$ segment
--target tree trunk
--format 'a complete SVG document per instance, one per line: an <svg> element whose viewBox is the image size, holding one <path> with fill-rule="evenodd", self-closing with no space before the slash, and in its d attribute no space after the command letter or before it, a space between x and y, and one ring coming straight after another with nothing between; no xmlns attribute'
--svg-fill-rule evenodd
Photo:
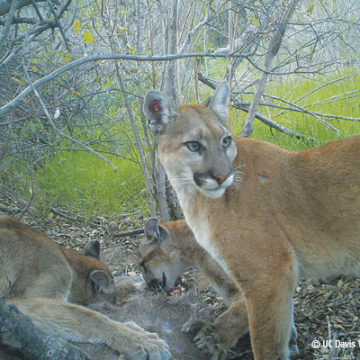
<svg viewBox="0 0 360 360"><path fill-rule="evenodd" d="M171 187L160 161L156 161L156 169L157 197L159 214L161 221L167 221L170 219L170 215L169 206L173 217L178 218L182 216L181 208L174 190L166 191ZM171 0L168 4L168 21L166 25L165 33L167 34L168 40L166 44L165 53L168 54L176 54L177 48L177 22L178 0ZM167 61L164 66L164 70L162 86L161 90L175 103L178 103L177 92L177 80L176 61Z"/></svg>

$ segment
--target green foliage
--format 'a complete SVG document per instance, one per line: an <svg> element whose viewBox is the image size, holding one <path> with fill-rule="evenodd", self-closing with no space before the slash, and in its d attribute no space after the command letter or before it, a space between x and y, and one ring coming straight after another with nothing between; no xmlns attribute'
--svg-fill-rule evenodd
<svg viewBox="0 0 360 360"><path fill-rule="evenodd" d="M66 208L72 212L90 218L101 215L115 218L124 213L143 213L146 217L149 213L143 177L140 166L130 161L113 156L106 155L119 169L116 174L105 162L88 152L79 152L58 151L56 156L47 160L44 165L36 170L34 190L34 205L42 211L47 212L51 206ZM322 87L321 86L351 73L336 74L327 78L303 79L294 77L287 81L269 83L265 93L295 103L309 111L360 118L360 110L357 91L360 87L360 76L356 74ZM255 118L253 137L266 140L291 150L299 150L314 146L318 146L330 141L338 139L338 136L311 115L267 106L259 106L259 112L293 131L303 134L315 141L298 140L271 129ZM95 101L91 106L95 107L100 106L109 110L104 116L105 124L115 124L104 134L102 128L91 131L91 140L100 140L112 133L123 140L120 144L126 148L126 155L134 159L139 159L130 125L122 119L123 105L119 98L112 98L105 96ZM360 121L334 120L323 118L339 130L341 138L360 133ZM247 114L233 109L233 133L239 135ZM41 124L29 122L24 132L26 136L33 136L42 131ZM25 174L22 178L17 175L18 187L28 194L30 176ZM24 172L25 165L13 163L2 176L4 182L5 174ZM74 131L73 136L85 142L90 140L85 127L80 131ZM265 101L275 105L289 107L283 102L265 97ZM213 95L209 88L203 87L202 98ZM134 104L133 108L135 116L139 121L140 115L138 105ZM242 95L242 101L251 102L253 95ZM121 148L106 148L102 150L120 151ZM141 135L141 123L138 127ZM189 102L194 101L190 97Z"/></svg>
<svg viewBox="0 0 360 360"><path fill-rule="evenodd" d="M354 91L360 89L360 75L355 74L351 77L335 82L323 87L316 91L312 92L315 89L336 79L347 76L345 72L331 77L323 78L309 79L305 80L297 78L286 81L269 84L265 93L287 100L288 102L295 103L308 111L317 113L339 115L347 117L360 118L359 93ZM360 133L360 122L356 121L335 119L321 117L339 130L341 136L337 136L335 132L326 127L312 115L293 111L277 109L269 106L260 106L258 111L265 116L295 132L303 134L309 139L314 141L298 140L288 136L270 128L256 119L254 122L254 131L252 137L266 140L291 150L301 150L309 147L320 146L328 142ZM241 121L237 122L233 130L235 134L240 134L241 128L248 113L240 112ZM269 100L269 98L265 98L266 102L281 106L290 107L279 100ZM242 97L246 101L251 101L252 95ZM309 93L309 95L298 101L300 98Z"/></svg>
<svg viewBox="0 0 360 360"><path fill-rule="evenodd" d="M146 194L144 190L144 180L139 166L132 162L113 156L107 156L118 168L117 174L106 163L89 152L78 152L58 152L56 156L46 161L43 167L36 172L36 197L35 204L39 209L48 210L50 206L55 206L65 207L71 211L79 213L89 218L99 215L104 215L110 218L115 218L124 213L142 212L147 214Z"/></svg>

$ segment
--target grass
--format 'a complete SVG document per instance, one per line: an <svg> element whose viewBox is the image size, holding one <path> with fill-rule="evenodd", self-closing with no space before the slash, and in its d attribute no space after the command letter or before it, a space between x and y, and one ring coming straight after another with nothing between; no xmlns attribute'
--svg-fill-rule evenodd
<svg viewBox="0 0 360 360"><path fill-rule="evenodd" d="M341 73L330 77L310 80L294 79L286 82L276 83L270 83L267 87L265 93L270 94L276 97L285 99L312 112L327 114L339 115L349 117L360 118L359 95L356 91L360 89L360 75L356 74L350 77L323 87L313 93L309 94L311 91L338 78L347 76L347 73ZM268 126L255 119L254 125L255 129L252 135L252 137L269 141L287 149L294 150L301 150L313 146L319 146L331 141L357 134L360 134L360 122L356 121L322 118L339 130L340 136L323 124L312 115L298 112L281 110L271 107L260 106L259 111L265 116L296 132L306 135L310 139L314 139L314 141L301 141L283 134L275 130L271 130ZM233 132L240 135L241 128L246 118L247 114L242 111L240 121L236 121L236 115L235 118ZM288 106L277 99L270 101L267 97L265 102L271 102L275 105L284 106ZM306 94L310 95L299 101L296 101ZM244 96L245 101L252 99L248 96Z"/></svg>
<svg viewBox="0 0 360 360"><path fill-rule="evenodd" d="M55 157L47 160L43 167L36 172L36 193L42 195L36 197L35 205L40 209L48 209L52 206L64 207L73 212L79 213L88 218L100 215L115 219L124 213L147 212L146 198L144 182L140 167L133 162L115 157L108 157L118 168L116 174L112 168L99 158L87 152L71 152L58 152Z"/></svg>
<svg viewBox="0 0 360 360"><path fill-rule="evenodd" d="M146 217L149 213L142 171L138 165L124 159L110 156L109 158L119 169L116 174L111 167L101 160L88 152L59 152L53 157L48 159L43 166L35 172L35 189L34 205L40 210L47 212L51 206L66 208L72 212L90 218L101 215L116 219L122 213L143 213ZM267 87L265 93L287 100L314 112L339 115L360 118L359 98L356 90L360 89L360 76L357 74L323 87L316 91L312 90L340 77L346 77L349 73L342 73L326 78L305 79L297 78L281 82L270 82ZM252 137L266 140L291 150L299 150L314 146L318 146L330 141L360 133L360 122L325 118L333 126L339 130L339 136L322 124L311 115L290 111L286 111L267 106L262 106L257 110L269 118L294 131L305 135L315 140L313 142L298 140L271 129L256 119L254 124L255 128ZM233 109L233 133L239 135L247 114ZM30 181L25 174L23 179L20 175L19 165L14 164L11 171L17 174L18 184L28 193L27 188ZM267 102L282 106L286 105L277 100L270 100L266 98ZM244 95L242 100L250 102L253 95ZM121 134L127 137L132 136L128 134ZM307 94L302 100L297 100ZM129 150L134 152L133 148Z"/></svg>

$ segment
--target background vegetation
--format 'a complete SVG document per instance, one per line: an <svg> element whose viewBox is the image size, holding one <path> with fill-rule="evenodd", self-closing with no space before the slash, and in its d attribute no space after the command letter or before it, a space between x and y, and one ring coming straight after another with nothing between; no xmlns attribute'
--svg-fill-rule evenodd
<svg viewBox="0 0 360 360"><path fill-rule="evenodd" d="M27 199L24 208L33 204L44 213L61 208L90 219L97 216L117 218L122 214L149 216L159 214L163 219L180 216L178 206L156 158L152 136L148 130L141 108L143 96L151 88L161 89L179 103L204 101L210 96L216 83L227 80L232 88L232 117L230 125L234 134L265 139L289 149L299 150L360 133L359 93L360 3L356 0L345 1L335 0L273 0L211 1L143 0L122 1L108 0L36 0L32 1L2 0L0 5L0 192L5 196L16 196ZM172 53L179 59L164 62ZM153 61L153 56L163 56L162 61Z"/></svg>

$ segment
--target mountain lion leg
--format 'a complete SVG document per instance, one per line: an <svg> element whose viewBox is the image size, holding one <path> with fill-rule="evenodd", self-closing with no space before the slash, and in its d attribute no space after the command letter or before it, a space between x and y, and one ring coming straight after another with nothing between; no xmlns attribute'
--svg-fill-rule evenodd
<svg viewBox="0 0 360 360"><path fill-rule="evenodd" d="M253 351L255 360L290 360L290 354L289 347L291 336L293 331L292 298L292 294L295 283L295 277L292 271L283 271L279 275L280 269L276 269L277 273L275 279L262 277L261 281L255 281L252 287L252 291L246 291L245 293L249 322L250 333ZM268 284L267 289L264 283ZM290 265L289 269L293 268Z"/></svg>
<svg viewBox="0 0 360 360"><path fill-rule="evenodd" d="M241 337L247 333L249 328L247 312L244 299L240 298L231 305L230 308L218 317L213 324L210 324L201 329L194 339L196 345L201 349L205 350L212 355L211 360L220 360L225 359L228 351L230 349L234 346ZM297 332L293 320L293 308L291 308L291 330L289 344L289 353L291 359L297 359L299 352L297 345Z"/></svg>
<svg viewBox="0 0 360 360"><path fill-rule="evenodd" d="M81 306L67 303L59 299L34 298L30 299L12 299L8 302L14 303L19 309L23 313L31 318L36 325L49 330L49 333L54 333L68 341L78 343L102 344L125 356L129 360L166 360L170 359L170 355L167 344L154 333L150 333L135 324L131 322L121 323L110 319L104 315Z"/></svg>
<svg viewBox="0 0 360 360"><path fill-rule="evenodd" d="M237 340L248 332L248 321L245 303L243 297L238 300L233 302L229 309L219 316L214 323L206 326L195 336L194 341L199 348L207 351L211 355L211 360L222 360L226 358L226 355L229 349L236 344Z"/></svg>
<svg viewBox="0 0 360 360"><path fill-rule="evenodd" d="M300 353L297 344L297 330L294 321L294 312L293 299L291 299L291 330L289 344L289 349L290 359L297 359Z"/></svg>

